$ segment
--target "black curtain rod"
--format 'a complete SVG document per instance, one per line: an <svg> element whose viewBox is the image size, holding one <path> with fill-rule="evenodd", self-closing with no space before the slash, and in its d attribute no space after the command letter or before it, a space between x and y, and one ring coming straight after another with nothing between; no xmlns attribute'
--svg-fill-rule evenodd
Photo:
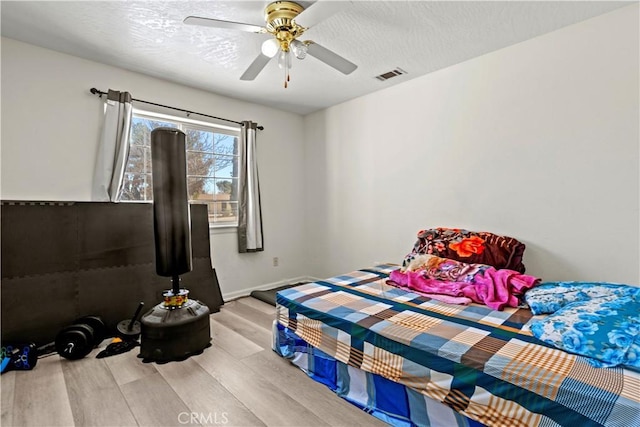
<svg viewBox="0 0 640 427"><path fill-rule="evenodd" d="M242 126L244 123L232 120L218 117L196 112L191 111L175 107L165 105L151 102L138 99L132 98L132 101L144 103L156 106L175 110L183 112L188 114L194 114L215 119L229 122L238 124ZM107 92L101 91L95 88L91 88L90 91L92 94L100 96L109 94ZM264 126L257 126L257 129L264 130Z"/></svg>

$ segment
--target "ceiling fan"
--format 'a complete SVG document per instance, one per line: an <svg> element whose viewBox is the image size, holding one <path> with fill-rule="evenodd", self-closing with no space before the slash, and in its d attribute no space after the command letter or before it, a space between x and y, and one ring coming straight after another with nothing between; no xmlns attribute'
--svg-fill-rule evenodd
<svg viewBox="0 0 640 427"><path fill-rule="evenodd" d="M341 2L327 1L318 1L306 8L292 1L275 1L267 5L265 9L265 27L249 24L201 17L189 16L183 20L185 24L244 31L259 34L269 34L273 36L262 44L261 52L242 75L240 80L254 80L272 58L278 55L278 63L285 73L284 87L287 88L290 78L289 73L292 63L292 55L301 60L305 58L307 54L314 57L344 74L349 74L356 69L356 65L332 51L310 40L300 41L299 37L306 31L314 25L334 14L341 8Z"/></svg>

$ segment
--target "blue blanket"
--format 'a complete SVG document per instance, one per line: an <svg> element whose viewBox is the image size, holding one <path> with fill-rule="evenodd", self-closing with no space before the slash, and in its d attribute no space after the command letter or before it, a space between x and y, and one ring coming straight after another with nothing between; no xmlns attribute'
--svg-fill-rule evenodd
<svg viewBox="0 0 640 427"><path fill-rule="evenodd" d="M530 323L530 330L534 336L544 342L566 351L588 357L591 364L597 367L608 367L623 366L640 371L640 287L626 285L596 282L546 282L526 292L525 299L534 314L551 314L541 320L535 320Z"/></svg>

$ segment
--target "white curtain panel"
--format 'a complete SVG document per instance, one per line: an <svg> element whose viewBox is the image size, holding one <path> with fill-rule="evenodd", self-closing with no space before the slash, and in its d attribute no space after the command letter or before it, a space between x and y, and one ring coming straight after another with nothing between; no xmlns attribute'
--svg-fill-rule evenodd
<svg viewBox="0 0 640 427"><path fill-rule="evenodd" d="M92 196L92 201L105 201L118 202L120 197L126 163L128 158L129 148L129 139L132 116L132 98L130 93L116 91L109 89L106 104L104 125L98 152L94 176Z"/></svg>
<svg viewBox="0 0 640 427"><path fill-rule="evenodd" d="M257 161L256 150L256 138L257 124L250 121L244 121L240 136L240 167L238 213L238 247L240 253L263 251L263 236Z"/></svg>

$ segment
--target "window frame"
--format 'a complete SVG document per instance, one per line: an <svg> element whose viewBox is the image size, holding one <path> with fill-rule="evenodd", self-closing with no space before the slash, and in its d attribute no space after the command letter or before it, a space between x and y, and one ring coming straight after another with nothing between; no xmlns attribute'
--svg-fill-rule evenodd
<svg viewBox="0 0 640 427"><path fill-rule="evenodd" d="M135 108L132 108L132 119L137 118L156 121L161 121L176 125L176 128L186 133L185 126L193 130L223 134L238 138L238 153L237 155L238 161L241 157L241 147L239 143L241 129L240 125L236 126L232 126L180 117L168 114ZM238 219L236 215L236 221L228 223L222 222L213 222L209 221L209 229L222 231L232 229L237 229L238 225ZM153 199L145 200L119 200L123 203L153 203ZM239 181L241 164L238 164L238 177L231 177L231 181L235 181L239 188ZM189 204L203 204L208 205L207 202L192 201L190 198ZM130 139L128 148L132 147ZM218 179L212 175L211 179ZM152 172L147 175L153 176ZM187 179L191 175L187 174ZM239 200L235 202L239 205ZM194 150L185 150L188 152Z"/></svg>

